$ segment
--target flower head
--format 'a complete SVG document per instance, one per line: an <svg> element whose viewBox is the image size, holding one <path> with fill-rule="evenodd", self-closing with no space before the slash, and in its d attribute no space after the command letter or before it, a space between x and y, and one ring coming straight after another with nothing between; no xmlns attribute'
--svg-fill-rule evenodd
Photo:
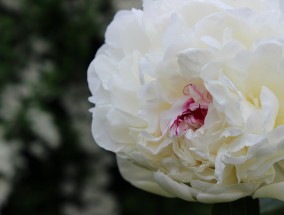
<svg viewBox="0 0 284 215"><path fill-rule="evenodd" d="M170 197L178 197L189 201L212 202L232 201L245 196L262 197L270 197L284 200L284 195L274 190L284 188L284 84L284 20L280 5L278 0L252 0L248 1L238 0L143 0L143 10L120 11L107 29L105 43L98 52L88 71L88 81L92 96L89 100L97 105L92 109L93 117L92 131L97 144L106 149L116 153L121 174L135 186L151 192Z"/></svg>

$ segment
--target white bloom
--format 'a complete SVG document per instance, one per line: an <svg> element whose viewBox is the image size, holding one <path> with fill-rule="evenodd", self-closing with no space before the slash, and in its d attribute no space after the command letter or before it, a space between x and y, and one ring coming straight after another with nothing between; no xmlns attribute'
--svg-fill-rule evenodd
<svg viewBox="0 0 284 215"><path fill-rule="evenodd" d="M88 71L88 83L93 96L89 100L97 105L92 109L93 119L92 131L96 142L102 147L116 153L120 170L123 176L134 185L145 190L169 197L178 197L189 201L212 202L231 201L245 196L262 197L270 197L284 200L284 193L276 191L284 188L284 35L284 20L278 0L144 0L143 10L120 11L107 29L105 44L98 52Z"/></svg>

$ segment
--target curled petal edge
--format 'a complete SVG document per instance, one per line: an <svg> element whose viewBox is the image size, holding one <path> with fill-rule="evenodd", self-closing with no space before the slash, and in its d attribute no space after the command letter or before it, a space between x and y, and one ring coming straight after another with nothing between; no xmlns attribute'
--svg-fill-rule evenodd
<svg viewBox="0 0 284 215"><path fill-rule="evenodd" d="M128 181L134 186L143 190L160 195L167 197L174 197L173 195L168 192L155 181L155 173L142 167L138 166L134 164L128 160L117 156L117 161L119 168L119 170L123 178Z"/></svg>
<svg viewBox="0 0 284 215"><path fill-rule="evenodd" d="M277 199L283 201L284 201L284 191L283 193L284 187L284 182L278 182L280 183L269 184L271 185L264 186L260 188L253 194L253 198L272 198Z"/></svg>

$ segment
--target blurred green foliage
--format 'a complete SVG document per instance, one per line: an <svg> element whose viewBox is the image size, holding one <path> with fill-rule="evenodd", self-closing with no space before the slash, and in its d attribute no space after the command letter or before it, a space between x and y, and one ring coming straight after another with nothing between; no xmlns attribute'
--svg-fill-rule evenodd
<svg viewBox="0 0 284 215"><path fill-rule="evenodd" d="M20 146L21 167L16 168L16 175L13 181L12 190L2 210L2 214L32 214L49 215L64 214L62 208L65 203L73 204L79 207L83 203L80 198L84 181L92 171L88 165L89 157L80 145L78 133L72 124L70 114L64 103L64 97L73 86L81 86L84 92L88 92L86 80L86 73L88 65L94 56L97 48L102 44L106 24L110 21L112 14L111 2L107 0L72 0L68 1L62 0L43 0L39 1L27 0L18 0L13 6L4 2L0 2L0 94L6 94L6 88L10 86L16 95L14 99L20 107L10 119L2 115L0 117L1 128L7 141ZM56 148L50 147L46 141L32 129L28 110L37 108L51 117L55 127L60 135L60 145ZM68 167L72 165L73 173L70 179L75 187L71 194L65 195L61 190L66 177L64 173ZM38 156L33 150L35 143L44 152L42 156ZM84 93L82 98L87 101L88 93ZM7 105L2 100L0 107ZM34 70L32 74L28 70ZM83 112L88 112L86 108Z"/></svg>

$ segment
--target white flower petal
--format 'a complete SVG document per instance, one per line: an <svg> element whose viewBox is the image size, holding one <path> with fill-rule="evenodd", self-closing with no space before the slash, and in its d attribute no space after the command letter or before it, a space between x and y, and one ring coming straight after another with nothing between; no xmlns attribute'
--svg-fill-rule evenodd
<svg viewBox="0 0 284 215"><path fill-rule="evenodd" d="M109 110L109 107L105 106L101 106L103 107L96 107L96 108L92 110L93 114L93 118L96 119L92 121L92 133L97 144L101 147L111 151L116 152L120 151L121 149L125 147L125 143L118 142L111 138L111 137L106 128L108 127L108 121L106 118L106 116Z"/></svg>
<svg viewBox="0 0 284 215"><path fill-rule="evenodd" d="M140 167L123 158L118 157L117 155L117 161L121 175L128 181L135 186L146 191L164 196L168 197L172 197L174 196L158 184L160 183L155 182L155 173L152 171L142 167Z"/></svg>
<svg viewBox="0 0 284 215"><path fill-rule="evenodd" d="M176 196L182 199L189 201L195 201L195 197L197 194L198 193L188 186L182 183L179 183L175 181L163 173L161 172L157 172L154 174L155 180L163 189L164 189L169 193L174 196Z"/></svg>
<svg viewBox="0 0 284 215"><path fill-rule="evenodd" d="M189 80L200 76L200 74L201 68L213 58L212 54L213 53L209 51L204 49L198 49L192 48L184 51L180 52L178 56L178 60L180 68L180 70L183 76Z"/></svg>
<svg viewBox="0 0 284 215"><path fill-rule="evenodd" d="M260 97L264 121L263 123L265 131L269 131L273 129L275 127L275 123L276 119L279 109L279 104L278 99L272 91L265 87L263 87L261 93Z"/></svg>
<svg viewBox="0 0 284 215"><path fill-rule="evenodd" d="M106 115L107 124L108 132L109 136L118 143L120 143L126 145L131 144L135 144L138 135L141 128L146 127L146 123L142 120L134 116L120 110L116 109L111 109Z"/></svg>
<svg viewBox="0 0 284 215"><path fill-rule="evenodd" d="M268 185L262 187L257 190L253 195L254 198L273 198L278 199L282 201L284 201L284 191L283 193L284 186L284 182L278 182L280 183L275 183Z"/></svg>
<svg viewBox="0 0 284 215"><path fill-rule="evenodd" d="M135 50L138 50L142 52L146 51L149 43L147 36L145 34L141 25L141 16L142 14L136 11L122 11L117 14L112 22L107 29L106 34L106 43L114 46L122 48L125 52L131 52ZM122 22L124 26L128 26L127 28L121 27ZM129 33L129 29L131 29L131 34ZM139 41L139 43L136 42Z"/></svg>
<svg viewBox="0 0 284 215"><path fill-rule="evenodd" d="M192 181L192 186L200 191L197 196L197 200L201 202L208 203L229 202L252 194L254 191L259 185L260 184L240 184L225 186L215 185L217 184L206 183L199 181Z"/></svg>

